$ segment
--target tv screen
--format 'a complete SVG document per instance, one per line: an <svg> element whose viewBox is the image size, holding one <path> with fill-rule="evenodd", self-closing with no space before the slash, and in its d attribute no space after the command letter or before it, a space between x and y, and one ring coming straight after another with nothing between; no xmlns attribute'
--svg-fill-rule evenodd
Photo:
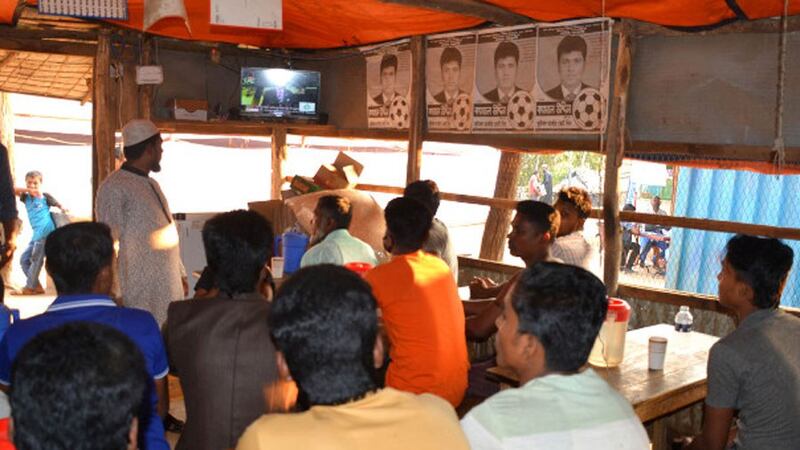
<svg viewBox="0 0 800 450"><path fill-rule="evenodd" d="M252 117L301 117L316 116L319 98L320 82L320 73L312 71L283 69L279 68L242 68L241 75L241 115Z"/></svg>

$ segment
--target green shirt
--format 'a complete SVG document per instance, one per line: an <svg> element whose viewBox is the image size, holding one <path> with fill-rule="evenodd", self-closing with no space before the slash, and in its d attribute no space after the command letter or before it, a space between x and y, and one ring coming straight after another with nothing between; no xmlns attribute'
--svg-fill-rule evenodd
<svg viewBox="0 0 800 450"><path fill-rule="evenodd" d="M351 262L364 262L372 264L373 266L377 265L377 261L374 250L368 244L361 240L352 236L346 229L338 229L331 232L320 242L306 251L301 260L300 266L303 267L320 264L329 264L342 265Z"/></svg>

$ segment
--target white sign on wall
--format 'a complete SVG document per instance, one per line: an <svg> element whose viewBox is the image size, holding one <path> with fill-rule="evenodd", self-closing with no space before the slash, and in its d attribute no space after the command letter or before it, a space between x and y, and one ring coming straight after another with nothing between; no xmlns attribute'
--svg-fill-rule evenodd
<svg viewBox="0 0 800 450"><path fill-rule="evenodd" d="M216 25L240 27L282 30L282 0L210 0L211 4L211 25Z"/></svg>

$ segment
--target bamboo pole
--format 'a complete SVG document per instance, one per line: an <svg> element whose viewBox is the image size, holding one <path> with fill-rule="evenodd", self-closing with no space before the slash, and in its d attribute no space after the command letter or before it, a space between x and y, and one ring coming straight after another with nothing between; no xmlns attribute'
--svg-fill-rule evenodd
<svg viewBox="0 0 800 450"><path fill-rule="evenodd" d="M412 72L412 82L410 100L410 114L408 140L408 157L406 185L419 179L422 161L422 150L424 135L426 131L425 91L426 87L425 80L425 36L415 36L411 38Z"/></svg>
<svg viewBox="0 0 800 450"><path fill-rule="evenodd" d="M507 235L511 221L511 209L501 208L492 206L488 214L481 245L480 258L500 261L503 257ZM522 160L520 153L502 152L497 175L494 197L512 200L516 198L516 191Z"/></svg>
<svg viewBox="0 0 800 450"><path fill-rule="evenodd" d="M631 66L631 43L628 23L624 21L619 36L614 84L614 96L612 104L612 114L610 118L608 138L606 149L604 190L603 199L604 239L605 243L604 262L604 279L609 295L616 295L622 246L619 215L618 182L619 169L623 159L625 148L626 112Z"/></svg>
<svg viewBox="0 0 800 450"><path fill-rule="evenodd" d="M92 83L93 93L93 113L92 117L93 131L93 148L92 157L93 170L92 197L94 201L98 189L100 185L114 169L115 165L114 149L115 143L115 128L116 116L111 106L113 104L111 84L109 69L110 65L110 30L102 29L98 36L97 52L95 57Z"/></svg>
<svg viewBox="0 0 800 450"><path fill-rule="evenodd" d="M271 181L271 199L281 199L281 190L284 180L284 164L287 158L287 134L285 128L273 128L271 138L272 168Z"/></svg>
<svg viewBox="0 0 800 450"><path fill-rule="evenodd" d="M138 98L138 110L140 118L151 119L152 104L152 100L154 89L152 85L142 85L138 87L139 100ZM142 43L141 65L148 65L152 64L153 58L153 39L147 36L143 38Z"/></svg>

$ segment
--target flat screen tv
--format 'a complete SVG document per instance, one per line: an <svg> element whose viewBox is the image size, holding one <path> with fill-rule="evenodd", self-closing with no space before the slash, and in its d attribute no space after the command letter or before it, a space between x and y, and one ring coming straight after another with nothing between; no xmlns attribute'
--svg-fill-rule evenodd
<svg viewBox="0 0 800 450"><path fill-rule="evenodd" d="M318 108L320 85L320 73L315 71L295 70L276 68L241 68L241 115L245 117L260 118L312 118L318 114Z"/></svg>

